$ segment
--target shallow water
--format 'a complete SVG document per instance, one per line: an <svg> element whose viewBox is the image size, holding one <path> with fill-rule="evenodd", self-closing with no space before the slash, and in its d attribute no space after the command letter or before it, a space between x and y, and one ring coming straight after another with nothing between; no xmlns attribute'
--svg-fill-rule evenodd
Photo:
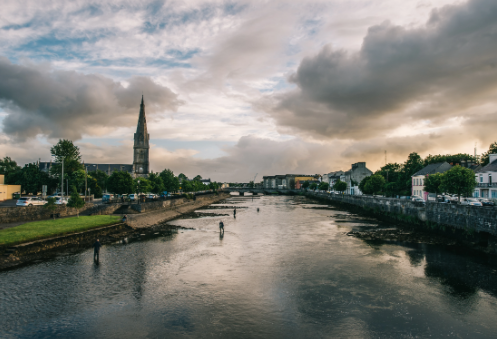
<svg viewBox="0 0 497 339"><path fill-rule="evenodd" d="M378 227L379 222L370 218L364 218L339 209L314 205L300 197L263 197L253 201L246 199L236 205L249 207L237 210L237 219L230 216L174 220L171 224L196 228L175 234L131 243L107 245L102 248L100 265L94 264L92 250L70 255L61 255L51 260L0 273L0 338L148 338L181 337L248 338L397 338L425 337L494 338L497 330L497 285L495 256L459 254L436 246L393 243L370 243L345 235L348 231ZM220 219L226 224L224 236L220 236L218 226ZM232 209L215 209L216 213L232 213Z"/></svg>

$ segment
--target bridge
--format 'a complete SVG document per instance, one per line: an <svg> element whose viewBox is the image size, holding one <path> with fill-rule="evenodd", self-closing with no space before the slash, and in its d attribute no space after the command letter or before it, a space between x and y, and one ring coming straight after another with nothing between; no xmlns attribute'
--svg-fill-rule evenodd
<svg viewBox="0 0 497 339"><path fill-rule="evenodd" d="M265 188L259 188L237 187L229 187L227 188L223 188L222 191L229 193L233 192L237 192L242 196L246 194L247 193L251 193L254 195L260 194L267 195L291 195L296 194L302 190L292 189L287 189Z"/></svg>

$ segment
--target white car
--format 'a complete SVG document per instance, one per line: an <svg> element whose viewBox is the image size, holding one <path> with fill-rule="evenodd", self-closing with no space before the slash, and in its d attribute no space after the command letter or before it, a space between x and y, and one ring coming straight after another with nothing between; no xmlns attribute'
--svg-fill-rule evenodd
<svg viewBox="0 0 497 339"><path fill-rule="evenodd" d="M67 198L63 197L55 197L55 204L58 205L66 205L68 202Z"/></svg>
<svg viewBox="0 0 497 339"><path fill-rule="evenodd" d="M16 203L16 206L26 206L24 207L39 205L44 205L48 202L38 197L22 197L18 199Z"/></svg>
<svg viewBox="0 0 497 339"><path fill-rule="evenodd" d="M413 197L412 197L411 201L414 202L421 203L425 203L425 200L420 197L416 196L415 196Z"/></svg>
<svg viewBox="0 0 497 339"><path fill-rule="evenodd" d="M481 202L478 199L474 198L461 198L460 204L462 205L477 206L483 206Z"/></svg>
<svg viewBox="0 0 497 339"><path fill-rule="evenodd" d="M129 194L129 196L128 196L131 202L132 201L138 200L138 195L136 194Z"/></svg>

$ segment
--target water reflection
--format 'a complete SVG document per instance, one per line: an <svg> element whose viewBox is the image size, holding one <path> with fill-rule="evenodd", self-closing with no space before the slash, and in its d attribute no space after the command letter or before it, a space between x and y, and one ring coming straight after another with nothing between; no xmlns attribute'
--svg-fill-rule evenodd
<svg viewBox="0 0 497 339"><path fill-rule="evenodd" d="M93 250L58 257L50 261L0 273L0 337L30 338L57 337L85 338L170 337L266 338L279 337L350 337L361 338L436 337L492 337L496 329L496 265L491 257L457 253L448 248L427 245L364 241L345 235L349 230L390 226L325 205L316 205L302 197L262 197L257 199L237 198L237 218L231 218L233 202L217 205L231 207L214 211L225 216L175 220L173 224L196 229L178 234L103 246L99 265L93 264ZM220 220L225 222L226 235L218 229Z"/></svg>

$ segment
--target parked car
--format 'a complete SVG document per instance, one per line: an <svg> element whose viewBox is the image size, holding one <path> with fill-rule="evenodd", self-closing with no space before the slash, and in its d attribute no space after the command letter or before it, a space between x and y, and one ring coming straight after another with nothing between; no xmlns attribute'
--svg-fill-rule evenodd
<svg viewBox="0 0 497 339"><path fill-rule="evenodd" d="M493 201L486 198L479 198L478 200L481 202L483 206L495 206L495 203Z"/></svg>
<svg viewBox="0 0 497 339"><path fill-rule="evenodd" d="M58 205L66 205L68 203L68 199L64 197L55 197L55 204Z"/></svg>
<svg viewBox="0 0 497 339"><path fill-rule="evenodd" d="M157 197L157 195L155 194L148 194L146 197L149 199L156 199Z"/></svg>
<svg viewBox="0 0 497 339"><path fill-rule="evenodd" d="M138 198L138 195L136 194L129 194L129 196L128 196L130 201L134 201L136 200L137 202Z"/></svg>
<svg viewBox="0 0 497 339"><path fill-rule="evenodd" d="M413 196L411 199L412 202L421 203L423 203L424 205L425 201L425 200L417 196Z"/></svg>
<svg viewBox="0 0 497 339"><path fill-rule="evenodd" d="M38 197L22 197L18 199L16 203L16 206L23 206L28 207L26 206L44 205L48 202Z"/></svg>
<svg viewBox="0 0 497 339"><path fill-rule="evenodd" d="M102 197L102 203L110 203L113 198L114 200L114 195L112 194L104 194Z"/></svg>
<svg viewBox="0 0 497 339"><path fill-rule="evenodd" d="M462 205L477 206L483 206L481 202L478 199L474 198L461 198L460 204Z"/></svg>

